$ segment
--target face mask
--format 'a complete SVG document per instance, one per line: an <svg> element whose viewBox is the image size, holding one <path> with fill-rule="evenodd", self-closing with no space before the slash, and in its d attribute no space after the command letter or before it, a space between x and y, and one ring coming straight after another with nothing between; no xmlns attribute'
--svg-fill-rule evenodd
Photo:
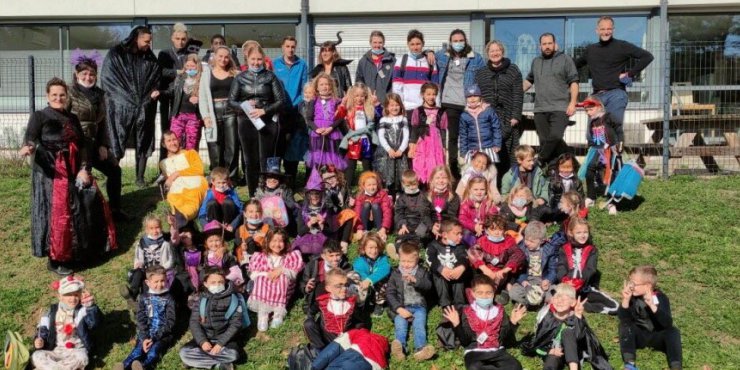
<svg viewBox="0 0 740 370"><path fill-rule="evenodd" d="M378 192L375 192L371 193L365 190L364 192L366 196L373 196Z"/></svg>
<svg viewBox="0 0 740 370"><path fill-rule="evenodd" d="M89 84L80 80L78 80L77 83L82 86L86 88L90 88L94 86L96 84L92 83Z"/></svg>
<svg viewBox="0 0 740 370"><path fill-rule="evenodd" d="M247 223L251 225L258 225L262 223L263 221L263 219L261 218L247 218Z"/></svg>
<svg viewBox="0 0 740 370"><path fill-rule="evenodd" d="M384 53L385 50L383 49L371 49L372 54L376 55L380 55Z"/></svg>
<svg viewBox="0 0 740 370"><path fill-rule="evenodd" d="M149 293L155 295L160 295L165 293L169 290L167 288L159 289L161 290L156 290L149 288Z"/></svg>
<svg viewBox="0 0 740 370"><path fill-rule="evenodd" d="M559 175L562 179L569 179L573 177L573 173L566 173L560 172Z"/></svg>
<svg viewBox="0 0 740 370"><path fill-rule="evenodd" d="M186 70L185 73L190 77L195 77L197 75L198 71L196 70Z"/></svg>
<svg viewBox="0 0 740 370"><path fill-rule="evenodd" d="M218 285L208 286L208 289L210 293L214 294L218 294L224 291L225 289L225 285L220 284Z"/></svg>
<svg viewBox="0 0 740 370"><path fill-rule="evenodd" d="M518 208L522 208L527 205L527 200L524 198L514 198L512 202L513 205Z"/></svg>
<svg viewBox="0 0 740 370"><path fill-rule="evenodd" d="M147 233L146 238L158 244L162 242L163 236L162 234L156 235L157 236L149 235Z"/></svg>
<svg viewBox="0 0 740 370"><path fill-rule="evenodd" d="M226 191L230 188L226 185L224 186L215 187L215 190L221 193L227 192Z"/></svg>
<svg viewBox="0 0 740 370"><path fill-rule="evenodd" d="M264 70L264 66L259 66L261 67L249 67L249 71L253 73L258 73Z"/></svg>
<svg viewBox="0 0 740 370"><path fill-rule="evenodd" d="M448 239L447 241L447 245L451 247L453 247L457 245L458 244L453 241L454 240Z"/></svg>
<svg viewBox="0 0 740 370"><path fill-rule="evenodd" d="M59 308L60 308L65 311L70 311L74 310L74 307L72 306L67 305L66 303L60 302L59 303Z"/></svg>
<svg viewBox="0 0 740 370"><path fill-rule="evenodd" d="M480 307L486 309L490 308L493 302L493 298L475 298L475 303Z"/></svg>
<svg viewBox="0 0 740 370"><path fill-rule="evenodd" d="M411 52L409 53L412 58L416 60L417 60L423 55L420 53Z"/></svg>
<svg viewBox="0 0 740 370"><path fill-rule="evenodd" d="M450 45L452 45L452 49L456 52L461 52L465 47L465 42L454 42Z"/></svg>
<svg viewBox="0 0 740 370"><path fill-rule="evenodd" d="M409 195L414 195L419 193L420 191L421 190L417 187L404 187L404 192Z"/></svg>
<svg viewBox="0 0 740 370"><path fill-rule="evenodd" d="M487 239L492 242L497 243L504 241L505 237L503 236L495 236L487 235Z"/></svg>
<svg viewBox="0 0 740 370"><path fill-rule="evenodd" d="M446 185L442 187L436 187L434 188L435 192L440 193L442 193L448 190L448 186Z"/></svg>

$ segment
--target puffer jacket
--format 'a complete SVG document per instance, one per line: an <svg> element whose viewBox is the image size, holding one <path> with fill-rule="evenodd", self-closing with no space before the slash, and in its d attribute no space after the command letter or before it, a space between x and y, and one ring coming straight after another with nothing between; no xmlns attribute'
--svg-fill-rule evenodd
<svg viewBox="0 0 740 370"><path fill-rule="evenodd" d="M476 117L466 108L460 117L459 132L459 144L460 156L463 157L470 151L486 149L495 147L502 148L502 134L500 121L494 109L485 103L482 110Z"/></svg>
<svg viewBox="0 0 740 370"><path fill-rule="evenodd" d="M265 109L265 115L260 118L266 123L270 122L275 114L279 113L287 101L287 99L281 83L274 73L264 68L261 72L255 73L248 70L243 72L236 76L231 88L229 96L229 105L238 112L243 113L240 104L245 101L255 99L255 108Z"/></svg>
<svg viewBox="0 0 740 370"><path fill-rule="evenodd" d="M227 288L222 292L217 294L213 294L206 290L200 294L201 299L206 298L205 317L201 318L199 309L193 309L191 315L189 324L189 328L193 336L194 341L200 346L207 341L213 345L218 344L224 347L230 342L240 329L242 324L242 313L238 310L228 321L225 316L231 301L231 296L234 292L232 285L227 282Z"/></svg>
<svg viewBox="0 0 740 370"><path fill-rule="evenodd" d="M373 55L371 51L366 52L364 56L359 60L356 72L355 83L360 82L366 84L371 91L373 91L380 102L384 102L387 94L391 91L393 70L396 61L395 54L387 50L385 50L381 57L379 69L373 61Z"/></svg>
<svg viewBox="0 0 740 370"><path fill-rule="evenodd" d="M352 85L351 75L347 66L353 61L351 60L343 59L339 59L333 62L330 74L335 81L337 89L337 95L340 99L343 97ZM319 73L324 72L324 68L323 64L319 63L311 70L310 75L311 79L315 78Z"/></svg>
<svg viewBox="0 0 740 370"><path fill-rule="evenodd" d="M96 86L92 88L94 94L98 95L98 103L94 104L80 89L76 84L69 87L69 96L66 109L71 113L77 116L85 136L85 141L88 152L92 154L97 153L97 147L103 146L110 148L110 139L106 123L106 109L104 97L104 92L101 88Z"/></svg>

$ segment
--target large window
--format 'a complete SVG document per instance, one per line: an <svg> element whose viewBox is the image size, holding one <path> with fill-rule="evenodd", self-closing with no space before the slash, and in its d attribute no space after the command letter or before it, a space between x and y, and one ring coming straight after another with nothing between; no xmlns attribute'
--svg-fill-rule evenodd
<svg viewBox="0 0 740 370"><path fill-rule="evenodd" d="M70 26L68 29L68 48L71 50L78 48L85 50L93 49L104 50L108 49L123 41L127 37L130 32L132 27L127 24L111 24L113 25L91 26Z"/></svg>
<svg viewBox="0 0 740 370"><path fill-rule="evenodd" d="M199 25L193 25L187 24L188 32L189 37L199 40L203 42L202 54L210 45L210 38L215 34L222 34L222 25L217 24ZM162 49L168 48L172 46L171 40L172 30L172 24L168 25L155 25L151 26L153 37L153 48L156 52Z"/></svg>
<svg viewBox="0 0 740 370"><path fill-rule="evenodd" d="M58 26L6 26L0 28L0 47L5 57L19 56L24 57L37 51L46 51L53 50L57 52L60 50L60 35Z"/></svg>

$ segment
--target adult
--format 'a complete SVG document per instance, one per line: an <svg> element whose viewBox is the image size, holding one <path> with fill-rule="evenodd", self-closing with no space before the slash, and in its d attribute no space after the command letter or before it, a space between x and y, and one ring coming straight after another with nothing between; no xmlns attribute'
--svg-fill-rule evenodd
<svg viewBox="0 0 740 370"><path fill-rule="evenodd" d="M236 112L228 103L228 98L232 83L239 71L229 49L224 46L219 46L215 51L208 65L204 66L200 81L199 98L198 108L205 125L210 166L210 170L219 167L227 168L230 180L235 186L239 181L238 169L239 165L239 148L237 118ZM215 130L215 135L208 135L209 130Z"/></svg>
<svg viewBox="0 0 740 370"><path fill-rule="evenodd" d="M282 41L281 47L282 51L282 57L274 61L274 72L278 79L282 82L286 96L286 105L279 119L281 123L283 137L280 138L281 150L278 151L282 154L286 174L294 184L298 170L298 163L302 161L308 149L308 137L307 128L301 114L299 107L303 101L303 89L308 80L308 66L306 62L296 55L297 41L294 36L286 36Z"/></svg>
<svg viewBox="0 0 740 370"><path fill-rule="evenodd" d="M562 52L558 51L555 36L551 33L544 33L539 37L541 54L533 59L529 74L523 82L523 92L528 90L535 84L537 92L535 96L534 109L534 121L540 145L539 157L538 159L541 166L545 166L569 149L563 138L565 131L569 123L569 118L575 113L579 89L579 79L578 72L571 57Z"/></svg>
<svg viewBox="0 0 740 370"><path fill-rule="evenodd" d="M494 108L501 122L503 145L499 154L500 161L497 165L498 170L499 182L504 173L508 171L512 165L516 164L514 149L518 146L521 135L521 129L519 124L522 114L523 95L522 84L522 75L518 66L505 57L505 48L502 42L497 39L487 42L486 49L488 59L484 68L479 68L476 74L475 79L481 91L483 100Z"/></svg>
<svg viewBox="0 0 740 370"><path fill-rule="evenodd" d="M240 73L232 84L229 96L229 104L233 109L238 110L238 130L243 156L246 163L245 170L250 197L254 196L258 183L259 173L267 170L267 157L276 157L280 124L273 119L283 106L286 99L281 83L273 73L265 68L264 59L265 54L262 48L258 46L251 46L246 53L248 70ZM247 117L241 106L246 101L252 108ZM261 120L262 126L256 127Z"/></svg>
<svg viewBox="0 0 740 370"><path fill-rule="evenodd" d="M422 33L415 29L408 31L407 40L407 46L409 51L400 58L397 58L394 68L392 80L392 91L401 96L406 113L408 121L411 122L411 114L413 110L422 105L421 86L427 82L438 83L438 72L434 67L434 63L430 64L423 53L424 41L424 37Z"/></svg>
<svg viewBox="0 0 740 370"><path fill-rule="evenodd" d="M606 111L619 123L623 123L624 114L628 101L626 87L631 84L633 79L655 59L651 53L626 41L615 39L613 35L615 27L613 18L608 16L601 16L597 22L596 32L599 37L599 42L587 46L584 52L574 63L578 69L588 64L594 93L603 103ZM632 67L628 69L626 64L634 59Z"/></svg>
<svg viewBox="0 0 740 370"><path fill-rule="evenodd" d="M162 145L167 152L167 157L160 161L160 168L165 178L164 186L167 192L166 199L175 218L176 228L182 228L197 217L202 202L208 189L208 184L204 176L204 168L198 152L194 150L181 149L180 141L172 131L165 131L162 135Z"/></svg>
<svg viewBox="0 0 740 370"><path fill-rule="evenodd" d="M385 39L384 34L380 31L376 30L371 32L370 37L370 49L359 61L356 73L355 82L362 82L370 89L377 98L380 103L384 103L387 93L391 92L393 69L396 61L395 54L389 51L385 47Z"/></svg>
<svg viewBox="0 0 740 370"><path fill-rule="evenodd" d="M252 47L261 47L260 43L254 40L246 40L242 45L242 51L245 63L239 67L241 71L248 71L248 66L246 62L247 58L247 54L248 50ZM270 71L273 71L273 62L271 58L267 55L265 55L263 60L264 68Z"/></svg>
<svg viewBox="0 0 740 370"><path fill-rule="evenodd" d="M68 275L72 273L71 264L91 256L90 252L103 251L108 242L110 247L115 247L115 232L110 228L108 234L92 227L90 212L107 208L102 196L98 197L99 202L91 204L85 202L83 189L92 183L90 163L83 130L77 117L66 110L68 94L68 88L65 82L58 78L52 78L46 85L48 107L34 113L30 116L24 139L24 145L18 153L22 156L34 155L32 168L31 219L31 234L32 254L37 257L48 257L48 269L60 275Z"/></svg>
<svg viewBox="0 0 740 370"><path fill-rule="evenodd" d="M223 35L219 34L216 34L211 37L210 42L210 48L206 52L202 59L206 63L210 63L216 52L220 47L224 47L228 48L226 41ZM240 65L236 49L228 49L235 64L239 69Z"/></svg>
<svg viewBox="0 0 740 370"><path fill-rule="evenodd" d="M156 58L151 49L152 34L146 26L136 26L122 43L110 49L103 63L101 74L101 86L105 92L106 116L111 144L111 151L115 158L120 160L125 154L126 144L130 134L134 133L135 141L136 184L141 187L145 186L144 177L147 160L154 148L156 101L160 93L158 89L160 76L160 68Z"/></svg>
<svg viewBox="0 0 740 370"><path fill-rule="evenodd" d="M106 176L106 188L112 215L115 219L123 221L129 218L121 209L121 180L122 172L118 162L110 151L111 147L109 133L106 122L106 108L104 98L104 91L96 85L98 69L100 55L96 51L90 56L85 55L78 49L73 51L71 59L75 69L74 74L74 83L68 88L69 94L66 105L66 110L78 117L85 137L85 147L88 154L88 159L92 166Z"/></svg>
<svg viewBox="0 0 740 370"><path fill-rule="evenodd" d="M170 41L171 41L171 47L160 50L157 59L161 69L161 77L159 87L160 91L166 91L174 81L179 71L183 70L185 59L189 53L186 47L188 40L188 31L186 26L182 23L177 23L173 25ZM169 130L173 98L164 95L159 98L160 131L162 133ZM167 153L165 148L160 147L160 160L166 157Z"/></svg>
<svg viewBox="0 0 740 370"><path fill-rule="evenodd" d="M485 66L485 62L480 54L472 50L464 31L460 29L456 29L451 32L447 48L440 50L433 54L433 59L439 74L441 105L446 111L448 122L448 148L450 170L456 178L460 179L460 172L458 156L459 124L460 116L466 107L465 88L475 85L475 77L477 70Z"/></svg>
<svg viewBox="0 0 740 370"><path fill-rule="evenodd" d="M337 96L342 99L352 85L351 76L347 65L353 61L351 60L342 59L336 47L342 42L341 31L337 33L337 41L326 41L319 45L315 45L320 47L319 62L310 72L310 76L312 79L316 77L322 72L328 74L334 79L337 89Z"/></svg>

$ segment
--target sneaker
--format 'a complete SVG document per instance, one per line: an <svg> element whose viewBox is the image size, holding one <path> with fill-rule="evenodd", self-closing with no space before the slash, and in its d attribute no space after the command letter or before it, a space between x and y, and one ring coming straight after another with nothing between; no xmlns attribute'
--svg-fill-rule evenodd
<svg viewBox="0 0 740 370"><path fill-rule="evenodd" d="M133 362L131 366L131 370L144 370L144 367L140 361L137 360Z"/></svg>
<svg viewBox="0 0 740 370"><path fill-rule="evenodd" d="M372 315L375 317L379 317L383 316L385 310L385 306L381 305L376 305L374 308Z"/></svg>
<svg viewBox="0 0 740 370"><path fill-rule="evenodd" d="M436 353L435 348L431 345L426 345L421 349L415 352L413 356L415 360L419 361L423 361L431 359L435 354Z"/></svg>
<svg viewBox="0 0 740 370"><path fill-rule="evenodd" d="M593 199L587 198L586 198L584 203L586 208L590 208L594 206L595 202Z"/></svg>
<svg viewBox="0 0 740 370"><path fill-rule="evenodd" d="M405 359L406 356L405 356L403 347L400 341L396 339L391 343L391 353L393 357L397 360L401 361Z"/></svg>
<svg viewBox="0 0 740 370"><path fill-rule="evenodd" d="M615 205L613 204L609 204L607 207L609 216L610 215L617 215L617 209Z"/></svg>
<svg viewBox="0 0 740 370"><path fill-rule="evenodd" d="M396 249L395 243L388 243L386 246L385 252L388 257L392 260L396 260L395 261L399 260L399 256Z"/></svg>
<svg viewBox="0 0 740 370"><path fill-rule="evenodd" d="M509 303L510 299L510 297L508 291L504 290L502 292L498 294L495 298L495 302L500 304L504 306Z"/></svg>
<svg viewBox="0 0 740 370"><path fill-rule="evenodd" d="M147 185L143 178L137 178L135 182L135 185L139 188L143 188L147 187Z"/></svg>
<svg viewBox="0 0 740 370"><path fill-rule="evenodd" d="M260 318L258 318L257 328L259 332L266 332L268 329L268 319L265 317L264 319Z"/></svg>
<svg viewBox="0 0 740 370"><path fill-rule="evenodd" d="M271 328L276 328L280 327L283 323L283 320L281 319L276 319L274 317L269 326Z"/></svg>

